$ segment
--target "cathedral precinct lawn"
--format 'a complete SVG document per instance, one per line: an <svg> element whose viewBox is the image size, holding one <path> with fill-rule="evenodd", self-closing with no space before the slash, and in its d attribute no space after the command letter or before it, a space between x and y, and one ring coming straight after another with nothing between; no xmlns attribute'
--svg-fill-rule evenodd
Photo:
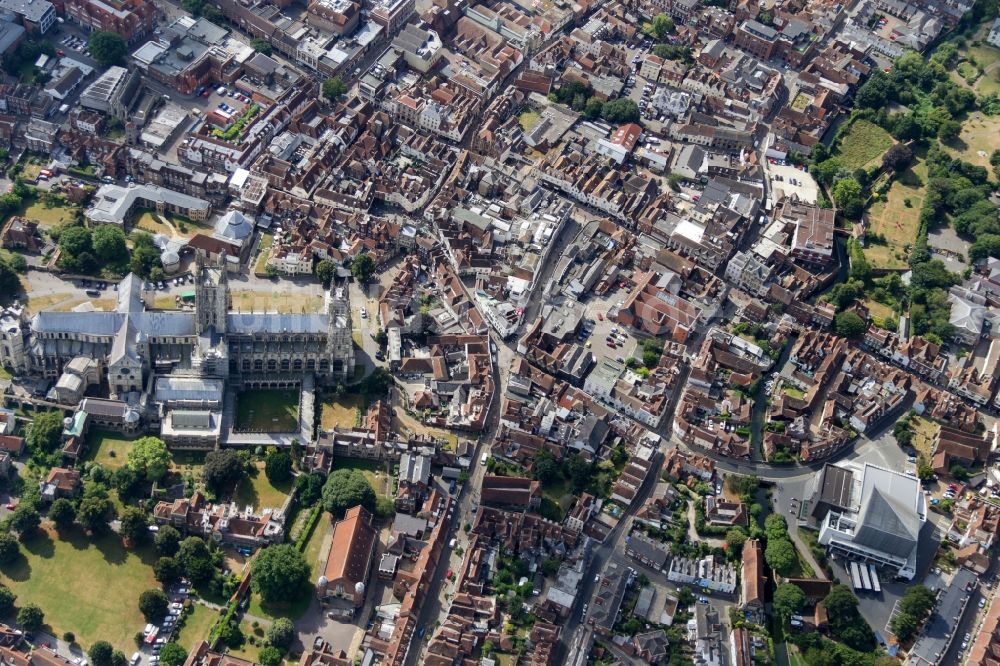
<svg viewBox="0 0 1000 666"><path fill-rule="evenodd" d="M320 426L324 430L331 430L335 428L349 429L357 426L359 410L364 411L366 404L366 398L358 393L340 396L326 395L319 399ZM364 418L363 412L360 417Z"/></svg>
<svg viewBox="0 0 1000 666"><path fill-rule="evenodd" d="M236 430L267 432L291 432L298 431L298 412L299 396L297 391L285 390L252 390L241 392L237 397Z"/></svg>
<svg viewBox="0 0 1000 666"><path fill-rule="evenodd" d="M251 505L258 510L265 508L281 508L292 488L293 484L292 480L276 485L272 484L265 474L264 463L260 462L256 464L259 473L253 478L245 477L240 481L235 493L234 500L240 508Z"/></svg>
<svg viewBox="0 0 1000 666"><path fill-rule="evenodd" d="M844 167L853 170L864 167L870 163L875 162L894 142L890 134L876 124L866 120L857 120L851 126L847 133L841 138L835 155Z"/></svg>
<svg viewBox="0 0 1000 666"><path fill-rule="evenodd" d="M200 603L194 603L192 612L186 619L184 625L178 633L176 641L179 645L189 652L198 642L207 638L209 632L219 616L218 612Z"/></svg>
<svg viewBox="0 0 1000 666"><path fill-rule="evenodd" d="M16 607L31 603L39 605L45 613L45 622L57 636L67 631L73 632L81 645L88 646L101 638L129 654L134 650L133 635L144 627L145 621L138 607L138 596L145 590L159 586L153 575L152 565L157 557L151 545L134 550L125 550L117 533L93 537L76 527L58 533L51 524L46 523L36 534L22 542L21 557L0 571L0 582L17 594Z"/></svg>
<svg viewBox="0 0 1000 666"><path fill-rule="evenodd" d="M131 449L133 440L123 438L120 433L99 429L91 429L86 436L86 450L83 457L85 461L98 463L107 470L114 470L126 466L128 453Z"/></svg>

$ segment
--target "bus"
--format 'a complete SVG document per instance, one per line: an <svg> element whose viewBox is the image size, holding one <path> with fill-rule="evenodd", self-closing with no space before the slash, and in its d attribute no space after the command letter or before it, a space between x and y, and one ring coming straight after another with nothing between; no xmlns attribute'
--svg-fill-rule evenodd
<svg viewBox="0 0 1000 666"><path fill-rule="evenodd" d="M855 591L863 589L862 586L858 564L855 562L850 562L849 568L852 581L852 585Z"/></svg>
<svg viewBox="0 0 1000 666"><path fill-rule="evenodd" d="M873 564L868 565L873 591L877 593L881 593L881 586L877 574L876 570Z"/></svg>
<svg viewBox="0 0 1000 666"><path fill-rule="evenodd" d="M859 567L860 576L864 590L868 591L873 590L869 579L867 567L865 564L860 564Z"/></svg>

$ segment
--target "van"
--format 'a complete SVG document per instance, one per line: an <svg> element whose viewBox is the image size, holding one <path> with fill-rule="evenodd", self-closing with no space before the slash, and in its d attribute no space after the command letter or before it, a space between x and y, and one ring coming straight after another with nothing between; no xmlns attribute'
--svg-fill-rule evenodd
<svg viewBox="0 0 1000 666"><path fill-rule="evenodd" d="M481 464L482 466L486 466L488 458L488 453L484 453L481 458Z"/></svg>
<svg viewBox="0 0 1000 666"><path fill-rule="evenodd" d="M227 91L225 87L224 86L220 86L216 89L216 93L219 95L225 95Z"/></svg>
<svg viewBox="0 0 1000 666"><path fill-rule="evenodd" d="M141 659L141 653L137 651L131 656L130 663L132 666L136 666L138 664Z"/></svg>
<svg viewBox="0 0 1000 666"><path fill-rule="evenodd" d="M453 538L454 539L451 539L449 543L449 547L450 549L454 549L456 547L457 543L457 539Z"/></svg>

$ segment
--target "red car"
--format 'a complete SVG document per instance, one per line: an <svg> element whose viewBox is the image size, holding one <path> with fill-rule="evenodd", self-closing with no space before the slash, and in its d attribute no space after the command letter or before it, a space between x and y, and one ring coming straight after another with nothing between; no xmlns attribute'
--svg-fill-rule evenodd
<svg viewBox="0 0 1000 666"><path fill-rule="evenodd" d="M446 577L449 578L453 577L453 573L452 569L449 568L447 571Z"/></svg>
<svg viewBox="0 0 1000 666"><path fill-rule="evenodd" d="M14 510L16 507L15 503L11 502L10 502L6 504L6 509L10 510Z"/></svg>
<svg viewBox="0 0 1000 666"><path fill-rule="evenodd" d="M61 49L57 49L56 51L56 55L60 57L61 57L65 56L65 52Z"/></svg>
<svg viewBox="0 0 1000 666"><path fill-rule="evenodd" d="M597 316L600 321L604 321L604 317L602 313L598 313Z"/></svg>
<svg viewBox="0 0 1000 666"><path fill-rule="evenodd" d="M205 90L202 94L203 97L207 97L210 95L210 91L209 90Z"/></svg>

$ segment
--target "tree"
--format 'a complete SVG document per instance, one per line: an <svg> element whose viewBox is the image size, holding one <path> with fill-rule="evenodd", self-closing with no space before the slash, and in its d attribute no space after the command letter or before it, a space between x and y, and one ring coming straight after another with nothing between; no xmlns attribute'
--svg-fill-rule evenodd
<svg viewBox="0 0 1000 666"><path fill-rule="evenodd" d="M911 163L914 157L913 152L906 144L898 143L890 147L882 157L882 162L883 166L896 172L900 172L906 169Z"/></svg>
<svg viewBox="0 0 1000 666"><path fill-rule="evenodd" d="M148 622L157 623L161 621L166 615L169 608L169 600L164 592L159 589L152 588L142 592L139 599L139 608L142 613Z"/></svg>
<svg viewBox="0 0 1000 666"><path fill-rule="evenodd" d="M557 480L561 475L560 465L549 451L541 451L536 457L533 468L535 476L544 487Z"/></svg>
<svg viewBox="0 0 1000 666"><path fill-rule="evenodd" d="M348 89L346 85L339 76L325 79L322 85L322 96L332 102L346 93Z"/></svg>
<svg viewBox="0 0 1000 666"><path fill-rule="evenodd" d="M13 295L19 292L21 288L20 281L14 268L6 262L0 260L0 293Z"/></svg>
<svg viewBox="0 0 1000 666"><path fill-rule="evenodd" d="M356 256L353 260L351 266L351 273L357 281L363 284L368 282L374 273L375 269L375 262L371 255L363 253Z"/></svg>
<svg viewBox="0 0 1000 666"><path fill-rule="evenodd" d="M292 621L286 618L279 618L269 627L266 634L269 643L274 646L280 648L286 648L291 645L296 633Z"/></svg>
<svg viewBox="0 0 1000 666"><path fill-rule="evenodd" d="M305 506L311 506L319 500L322 494L325 477L318 473L300 474L295 481L299 501Z"/></svg>
<svg viewBox="0 0 1000 666"><path fill-rule="evenodd" d="M273 646L266 646L260 650L258 661L263 666L278 666L281 662L283 657L281 651Z"/></svg>
<svg viewBox="0 0 1000 666"><path fill-rule="evenodd" d="M17 558L20 554L18 541L9 534L4 533L0 535L0 564L8 564Z"/></svg>
<svg viewBox="0 0 1000 666"><path fill-rule="evenodd" d="M235 450L231 449L212 450L206 455L202 475L206 486L217 495L233 486L244 475L244 463Z"/></svg>
<svg viewBox="0 0 1000 666"><path fill-rule="evenodd" d="M215 568L211 554L204 540L195 536L191 536L182 541L178 550L177 558L187 576L195 581L203 582L211 578L215 572Z"/></svg>
<svg viewBox="0 0 1000 666"><path fill-rule="evenodd" d="M388 335L386 329L380 328L376 334L374 340L379 347L385 347L388 343Z"/></svg>
<svg viewBox="0 0 1000 666"><path fill-rule="evenodd" d="M164 525L159 528L154 539L155 546L162 555L172 556L177 553L181 539L180 533L173 527L169 525Z"/></svg>
<svg viewBox="0 0 1000 666"><path fill-rule="evenodd" d="M168 585L173 583L180 579L183 573L180 563L173 557L165 556L159 558L154 565L154 575L157 581L164 585Z"/></svg>
<svg viewBox="0 0 1000 666"><path fill-rule="evenodd" d="M261 38L256 38L251 40L250 45L256 51L265 55L271 55L273 52L273 48L271 44L268 40Z"/></svg>
<svg viewBox="0 0 1000 666"><path fill-rule="evenodd" d="M89 49L93 58L106 67L120 63L128 52L126 43L122 37L116 33L104 30L91 32L88 41Z"/></svg>
<svg viewBox="0 0 1000 666"><path fill-rule="evenodd" d="M195 16L201 15L204 7L204 0L182 0L181 5L182 8L189 13Z"/></svg>
<svg viewBox="0 0 1000 666"><path fill-rule="evenodd" d="M287 451L280 450L268 454L265 460L265 473L268 480L273 484L279 484L288 481L292 476L292 461L291 457Z"/></svg>
<svg viewBox="0 0 1000 666"><path fill-rule="evenodd" d="M314 270L316 277L320 280L324 287L329 286L336 272L336 266L333 262L324 259L317 263Z"/></svg>
<svg viewBox="0 0 1000 666"><path fill-rule="evenodd" d="M54 522L60 528L66 528L73 524L76 518L76 509L72 502L65 498L59 498L53 502L48 511L48 518Z"/></svg>
<svg viewBox="0 0 1000 666"><path fill-rule="evenodd" d="M833 184L832 193L833 198L838 208L843 215L852 219L857 219L861 214L863 207L863 201L861 197L862 188L859 182L853 177L847 177L839 180Z"/></svg>
<svg viewBox="0 0 1000 666"><path fill-rule="evenodd" d="M864 332L866 328L865 322L854 312L847 311L838 313L835 317L834 324L834 328L837 334L842 336L851 338L861 336Z"/></svg>
<svg viewBox="0 0 1000 666"><path fill-rule="evenodd" d="M122 229L114 225L108 224L99 226L92 231L91 240L94 253L97 259L108 265L115 266L124 265L129 259L126 237Z"/></svg>
<svg viewBox="0 0 1000 666"><path fill-rule="evenodd" d="M331 472L324 486L322 493L323 507L337 518L341 518L348 509L360 505L370 510L374 509L376 498L374 490L366 477L358 470L341 469Z"/></svg>
<svg viewBox="0 0 1000 666"><path fill-rule="evenodd" d="M21 501L14 510L11 519L11 527L23 537L31 534L35 532L41 523L41 517L39 513L35 508L32 502Z"/></svg>
<svg viewBox="0 0 1000 666"><path fill-rule="evenodd" d="M98 640L92 644L88 652L91 662L96 666L111 666L113 651L112 645L108 642L103 640Z"/></svg>
<svg viewBox="0 0 1000 666"><path fill-rule="evenodd" d="M187 658L187 653L185 649L175 642L171 641L163 645L160 652L160 663L164 666L180 666L186 662Z"/></svg>
<svg viewBox="0 0 1000 666"><path fill-rule="evenodd" d="M906 641L915 634L919 625L919 620L911 614L904 612L898 612L892 618L890 622L890 628L899 641Z"/></svg>
<svg viewBox="0 0 1000 666"><path fill-rule="evenodd" d="M956 140L960 135L962 126L958 121L952 120L945 120L939 124L937 134L938 138L943 142L948 143Z"/></svg>
<svg viewBox="0 0 1000 666"><path fill-rule="evenodd" d="M857 614L858 600L856 596L851 592L849 588L841 584L835 584L824 599L823 603L831 620L838 618L837 622L842 621L841 618L848 619Z"/></svg>
<svg viewBox="0 0 1000 666"><path fill-rule="evenodd" d="M77 514L77 519L84 528L92 533L99 533L105 531L108 527L108 523L114 518L116 511L113 503L105 497L88 497L81 501Z"/></svg>
<svg viewBox="0 0 1000 666"><path fill-rule="evenodd" d="M122 650L115 650L112 655L111 666L128 666L129 662Z"/></svg>
<svg viewBox="0 0 1000 666"><path fill-rule="evenodd" d="M58 447L61 441L63 426L63 418L60 411L46 411L36 415L31 425L26 438L27 446L33 451L44 453L51 453Z"/></svg>
<svg viewBox="0 0 1000 666"><path fill-rule="evenodd" d="M797 557L794 545L787 538L773 539L769 538L764 553L766 562L771 568L779 573L786 574L791 571L797 562Z"/></svg>
<svg viewBox="0 0 1000 666"><path fill-rule="evenodd" d="M900 603L900 610L913 616L918 619L923 619L932 609L936 599L936 596L930 589L923 585L917 585L908 588Z"/></svg>
<svg viewBox="0 0 1000 666"><path fill-rule="evenodd" d="M13 610L17 596L7 587L0 587L0 614L5 616Z"/></svg>
<svg viewBox="0 0 1000 666"><path fill-rule="evenodd" d="M664 40L673 32L675 27L674 22L671 17L662 13L653 17L650 28L650 34L656 39L660 41Z"/></svg>
<svg viewBox="0 0 1000 666"><path fill-rule="evenodd" d="M805 595L798 586L788 583L781 583L775 590L773 597L773 607L786 623L791 616L799 613L803 607L806 601Z"/></svg>
<svg viewBox="0 0 1000 666"><path fill-rule="evenodd" d="M40 607L34 604L27 604L20 609L17 615L17 622L21 629L25 631L32 632L38 630L44 624L44 613Z"/></svg>
<svg viewBox="0 0 1000 666"><path fill-rule="evenodd" d="M264 548L252 562L252 583L255 590L259 592L263 600L270 603L291 601L301 596L303 587L309 583L311 568L300 551L290 544L279 544Z"/></svg>
<svg viewBox="0 0 1000 666"><path fill-rule="evenodd" d="M134 545L139 543L148 535L149 521L147 515L139 508L130 506L125 508L121 513L119 532L126 541Z"/></svg>
<svg viewBox="0 0 1000 666"><path fill-rule="evenodd" d="M626 98L621 98L604 103L601 114L604 120L613 123L625 123L636 122L640 119L639 109L636 103L630 99Z"/></svg>
<svg viewBox="0 0 1000 666"><path fill-rule="evenodd" d="M727 531L725 539L727 546L730 552L735 553L740 553L748 537L744 530L737 528L732 528Z"/></svg>
<svg viewBox="0 0 1000 666"><path fill-rule="evenodd" d="M169 467L170 461L170 454L163 440L152 436L147 436L136 440L128 453L128 466L151 482L157 481L165 475Z"/></svg>
<svg viewBox="0 0 1000 666"><path fill-rule="evenodd" d="M118 492L120 497L123 501L127 501L137 495L141 489L141 485L145 480L145 475L141 475L130 466L126 465L121 467L113 473L112 484Z"/></svg>

